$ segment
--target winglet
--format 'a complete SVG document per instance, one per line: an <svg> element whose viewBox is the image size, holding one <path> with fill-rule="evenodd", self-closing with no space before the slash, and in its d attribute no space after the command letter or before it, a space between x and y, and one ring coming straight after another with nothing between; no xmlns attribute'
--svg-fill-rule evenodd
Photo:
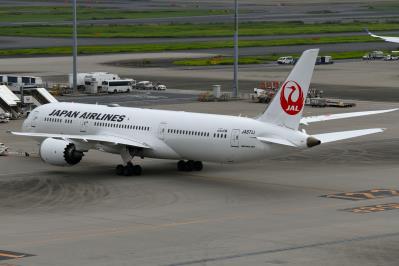
<svg viewBox="0 0 399 266"><path fill-rule="evenodd" d="M365 28L366 33L371 36L374 37L378 38L382 38L383 37L374 34L367 29L369 28Z"/></svg>

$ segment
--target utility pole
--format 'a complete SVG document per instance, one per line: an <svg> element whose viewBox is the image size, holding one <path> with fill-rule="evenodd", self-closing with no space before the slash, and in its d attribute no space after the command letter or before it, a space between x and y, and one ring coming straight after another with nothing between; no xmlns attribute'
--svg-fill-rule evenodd
<svg viewBox="0 0 399 266"><path fill-rule="evenodd" d="M77 44L77 0L73 0L73 93L77 93Z"/></svg>
<svg viewBox="0 0 399 266"><path fill-rule="evenodd" d="M234 80L232 96L235 98L239 97L238 96L238 60L239 56L238 47L238 0L235 0L235 14L234 21L235 25L234 40Z"/></svg>

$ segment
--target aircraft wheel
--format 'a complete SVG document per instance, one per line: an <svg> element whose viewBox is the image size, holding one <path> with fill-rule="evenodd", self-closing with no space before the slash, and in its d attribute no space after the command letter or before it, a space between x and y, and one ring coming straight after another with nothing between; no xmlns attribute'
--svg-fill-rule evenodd
<svg viewBox="0 0 399 266"><path fill-rule="evenodd" d="M203 163L200 161L195 161L194 164L194 168L192 168L196 171L201 171L203 168Z"/></svg>
<svg viewBox="0 0 399 266"><path fill-rule="evenodd" d="M186 167L186 165L185 161L181 160L179 161L178 161L177 165L178 171L185 171Z"/></svg>
<svg viewBox="0 0 399 266"><path fill-rule="evenodd" d="M186 162L186 168L185 170L189 172L193 171L194 169L195 162L191 160L190 160Z"/></svg>
<svg viewBox="0 0 399 266"><path fill-rule="evenodd" d="M133 168L133 174L137 176L140 176L142 172L142 167L139 165L134 165Z"/></svg>
<svg viewBox="0 0 399 266"><path fill-rule="evenodd" d="M124 174L124 166L120 164L121 165L117 165L116 170L115 168L116 174L120 176Z"/></svg>
<svg viewBox="0 0 399 266"><path fill-rule="evenodd" d="M123 175L126 176L132 176L134 173L134 167L132 163L128 163L124 168Z"/></svg>

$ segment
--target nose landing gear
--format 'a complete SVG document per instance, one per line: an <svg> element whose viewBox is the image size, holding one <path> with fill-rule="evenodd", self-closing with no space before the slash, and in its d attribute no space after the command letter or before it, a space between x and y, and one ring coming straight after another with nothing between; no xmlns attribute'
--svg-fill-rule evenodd
<svg viewBox="0 0 399 266"><path fill-rule="evenodd" d="M201 171L203 168L203 163L200 161L196 161L190 160L186 161L180 160L177 164L177 169L180 171L184 171L188 172L195 171Z"/></svg>

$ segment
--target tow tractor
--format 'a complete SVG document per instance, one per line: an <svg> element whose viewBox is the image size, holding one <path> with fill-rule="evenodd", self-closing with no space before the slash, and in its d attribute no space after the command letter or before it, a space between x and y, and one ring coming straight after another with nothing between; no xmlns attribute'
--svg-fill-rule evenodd
<svg viewBox="0 0 399 266"><path fill-rule="evenodd" d="M6 145L2 143L0 143L0 156L3 156L7 155L8 151L8 147L4 146Z"/></svg>

